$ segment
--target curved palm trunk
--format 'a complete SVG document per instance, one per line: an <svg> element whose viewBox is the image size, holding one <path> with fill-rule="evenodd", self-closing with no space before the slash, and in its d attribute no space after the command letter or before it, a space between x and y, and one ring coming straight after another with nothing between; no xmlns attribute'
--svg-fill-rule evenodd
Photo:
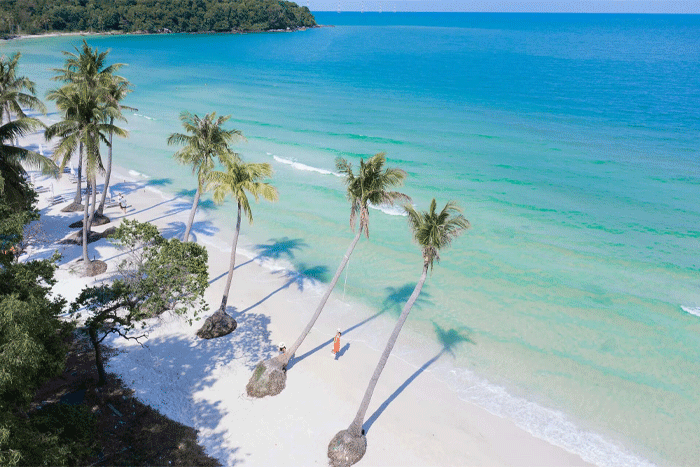
<svg viewBox="0 0 700 467"><path fill-rule="evenodd" d="M77 179L78 177L77 183L76 194L74 200L75 204L81 204L82 200L82 172L83 150L83 145L82 140L79 144L79 166L77 170Z"/></svg>
<svg viewBox="0 0 700 467"><path fill-rule="evenodd" d="M193 223L199 200L201 195L200 186L198 185L195 195L194 201L190 213L188 222L184 236L184 242L188 242L190 233Z"/></svg>
<svg viewBox="0 0 700 467"><path fill-rule="evenodd" d="M113 133L114 132L110 131L109 138L109 142L107 163L106 172L103 191L98 209L97 208L97 213L101 216L103 215L104 207L106 199L106 195L110 180L111 173L112 159L112 149ZM114 118L112 116L110 119L110 125L113 125Z"/></svg>
<svg viewBox="0 0 700 467"><path fill-rule="evenodd" d="M242 208L240 203L238 203L238 212L236 228L234 234L232 245L230 264L228 274L221 305L219 311L225 313L229 293L232 280L232 276L235 266L235 258L238 238L239 236L241 221L241 214Z"/></svg>
<svg viewBox="0 0 700 467"><path fill-rule="evenodd" d="M411 296L405 305L399 318L383 352L367 388L359 409L355 418L348 429L348 432L354 436L358 437L362 435L362 427L367 410L375 387L403 326L411 310L421 291L427 276L428 267L428 263L425 262L421 276Z"/></svg>
<svg viewBox="0 0 700 467"><path fill-rule="evenodd" d="M282 356L285 368L288 363L310 331L318 318L326 303L339 278L346 266L352 253L362 234L362 229L358 229L358 232L348 248L333 278L321 300L313 316L297 340L287 352Z"/></svg>
<svg viewBox="0 0 700 467"><path fill-rule="evenodd" d="M92 224L94 220L96 204L96 177L93 177L90 183L90 187L89 193L92 198L90 204L91 205L90 210L90 214L88 220L88 225L87 229L89 233L91 230Z"/></svg>
<svg viewBox="0 0 700 467"><path fill-rule="evenodd" d="M95 352L96 365L98 373L98 386L104 385L106 381L106 374L105 372L103 358L97 333L96 329L90 326L89 331L89 336Z"/></svg>
<svg viewBox="0 0 700 467"><path fill-rule="evenodd" d="M82 234L83 240L82 244L83 250L83 263L87 269L89 261L87 243L89 226L88 228L89 200L89 195L86 194L85 199L84 207L83 230ZM87 184L89 188L89 181Z"/></svg>

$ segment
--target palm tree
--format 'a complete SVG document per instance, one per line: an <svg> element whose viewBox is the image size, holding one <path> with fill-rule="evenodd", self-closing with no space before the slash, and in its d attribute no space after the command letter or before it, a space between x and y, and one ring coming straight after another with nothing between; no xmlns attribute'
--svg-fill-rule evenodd
<svg viewBox="0 0 700 467"><path fill-rule="evenodd" d="M130 83L125 79L114 74L107 88L107 93L108 103L116 109L115 115L110 116L110 125L114 125L114 119L117 118L122 121L126 121L121 112L122 109L133 110L137 110L131 107L127 106L120 103L131 90L129 87ZM105 172L105 177L104 186L99 206L97 209L98 216L102 216L106 199L106 195L110 180L112 166L113 130L109 134L108 154ZM118 117L114 116L118 114Z"/></svg>
<svg viewBox="0 0 700 467"><path fill-rule="evenodd" d="M359 216L359 227L355 236L348 248L335 274L309 322L293 345L285 353L264 362L260 362L247 386L248 394L257 397L278 394L284 387L287 365L312 328L322 311L363 232L369 239L369 205L393 204L400 201L410 201L409 197L401 192L389 191L389 188L402 185L407 173L399 168L384 168L386 161L385 153L377 153L366 161L361 159L358 174L354 173L351 164L341 157L336 160L337 170L344 175L347 189L347 199L351 202L350 225L353 232ZM271 376L276 383L270 381L267 376Z"/></svg>
<svg viewBox="0 0 700 467"><path fill-rule="evenodd" d="M240 230L242 214L247 216L249 223L253 223L252 211L246 193L247 192L254 196L257 201L261 197L269 201L276 201L278 197L277 190L270 184L260 180L272 177L272 167L266 163L246 163L234 154L233 156L222 160L226 172L216 171L210 172L207 178L208 182L208 189L213 188L213 197L216 204L221 204L228 195L237 202L237 220L232 243L230 263L226 284L221 304L219 308L219 313L225 313L235 264L236 251Z"/></svg>
<svg viewBox="0 0 700 467"><path fill-rule="evenodd" d="M123 130L111 124L105 122L117 112L115 108L104 103L103 96L103 89L98 87L91 87L81 84L70 84L49 93L49 98L56 101L56 105L63 113L63 120L52 125L46 130L45 135L48 140L57 136L59 140L54 151L54 160L61 160L61 170L77 147L82 160L84 151L86 163L86 173L88 180L88 185L92 190L92 203L87 195L83 209L84 213L83 226L83 259L87 265L89 261L87 250L87 238L91 227L89 220L94 217L96 176L97 171L102 169L102 164L99 152L100 141L108 144L106 133L112 132L121 136L127 136ZM77 192L75 203L81 203L81 193ZM92 215L89 216L89 208L92 204Z"/></svg>
<svg viewBox="0 0 700 467"><path fill-rule="evenodd" d="M336 434L329 444L327 453L331 464L336 467L353 465L362 458L366 450L367 441L362 428L367 410L375 387L403 326L420 292L427 277L428 269L432 270L435 259L439 261L439 251L443 248L449 246L454 239L471 226L465 217L461 214L461 210L454 201L449 201L440 213L436 213L436 201L433 199L427 212L418 212L410 205L405 206L408 217L408 222L415 241L421 247L423 259L423 266L421 275L412 294L406 303L383 352L367 388L355 418L347 430L343 430Z"/></svg>
<svg viewBox="0 0 700 467"><path fill-rule="evenodd" d="M24 166L40 169L43 174L57 176L58 172L57 168L51 160L33 151L11 145L13 141L44 126L38 119L24 117L0 125L0 190L10 205L20 209L29 209L33 198L29 199L29 195L25 179L26 174Z"/></svg>
<svg viewBox="0 0 700 467"><path fill-rule="evenodd" d="M214 157L217 157L222 164L231 154L229 144L238 138L242 138L242 133L238 130L226 130L221 127L231 116L223 116L216 118L216 113L207 114L203 119L184 110L180 116L184 128L189 134L174 133L169 136L167 141L168 145L185 145L172 156L180 163L192 166L192 172L197 175L198 183L194 199L184 237L185 242L189 241L189 237L200 197L204 187L206 176L214 168Z"/></svg>
<svg viewBox="0 0 700 467"><path fill-rule="evenodd" d="M21 54L18 52L7 58L4 56L0 57L0 123L4 122L6 115L9 122L13 113L19 118L26 118L23 108L35 109L45 114L46 108L42 102L35 95L35 83L23 76L17 76L17 67Z"/></svg>
<svg viewBox="0 0 700 467"><path fill-rule="evenodd" d="M115 79L124 79L119 77L115 77L114 73L124 65L119 63L106 66L105 62L109 51L99 52L97 48L92 49L84 39L81 48L75 47L76 53L66 51L62 53L67 57L63 68L52 70L57 73L52 79L56 81L61 81L70 85L87 88L98 95L97 102L105 102L109 101L108 88ZM80 208L82 181L83 151L80 147L78 165L78 179L74 204L76 208ZM60 164L62 169L73 154L71 152L63 154L64 161ZM50 100L55 91L49 93Z"/></svg>

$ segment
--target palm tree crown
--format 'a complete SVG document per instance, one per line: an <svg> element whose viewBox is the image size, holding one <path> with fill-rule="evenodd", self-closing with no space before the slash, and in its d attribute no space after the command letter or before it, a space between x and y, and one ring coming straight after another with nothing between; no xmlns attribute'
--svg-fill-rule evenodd
<svg viewBox="0 0 700 467"><path fill-rule="evenodd" d="M369 217L368 204L378 205L385 204L393 204L400 201L411 201L408 196L399 192L389 191L390 187L401 186L407 175L401 168L384 168L386 161L385 153L378 153L371 157L367 161L361 160L358 174L354 173L351 164L343 158L336 159L336 168L340 173L345 175L345 182L347 189L347 197L351 204L350 225L354 232L357 217L359 214L359 232L363 231L368 239L369 236Z"/></svg>
<svg viewBox="0 0 700 467"><path fill-rule="evenodd" d="M226 130L221 127L231 116L224 116L216 117L216 111L201 118L197 115L184 111L180 116L184 129L190 134L172 133L166 142L170 145L185 145L182 149L176 152L173 157L181 163L187 165L192 165L193 174L197 175L200 188L203 188L206 174L214 168L214 157L217 157L222 164L232 153L228 145L236 139L242 138L242 134L238 129Z"/></svg>
<svg viewBox="0 0 700 467"><path fill-rule="evenodd" d="M408 222L416 242L422 249L424 260L432 271L434 260L439 261L439 250L450 245L453 239L470 227L469 221L461 214L462 212L455 201L448 201L440 213L436 213L436 200L433 198L428 211L418 212L410 205L404 205L408 218Z"/></svg>
<svg viewBox="0 0 700 467"><path fill-rule="evenodd" d="M240 204L243 213L245 213L250 223L254 222L246 191L254 196L257 202L261 196L268 201L275 201L279 198L277 190L267 182L260 181L272 176L272 167L266 163L247 163L241 160L234 152L232 157L221 160L226 172L214 171L207 176L207 189L213 189L213 199L218 204L222 203L226 197L230 196Z"/></svg>
<svg viewBox="0 0 700 467"><path fill-rule="evenodd" d="M12 112L20 118L26 118L23 108L35 109L43 113L46 112L45 106L35 95L35 83L23 76L17 76L17 67L21 54L18 52L7 58L4 56L0 57L0 122L4 121L5 114L10 121Z"/></svg>
<svg viewBox="0 0 700 467"><path fill-rule="evenodd" d="M105 87L109 85L115 72L121 68L124 64L116 63L105 67L106 57L110 51L99 52L97 48L92 49L84 39L81 48L75 47L76 53L64 51L63 54L67 56L65 63L63 68L52 70L58 73L51 79L71 83L83 83L91 87Z"/></svg>

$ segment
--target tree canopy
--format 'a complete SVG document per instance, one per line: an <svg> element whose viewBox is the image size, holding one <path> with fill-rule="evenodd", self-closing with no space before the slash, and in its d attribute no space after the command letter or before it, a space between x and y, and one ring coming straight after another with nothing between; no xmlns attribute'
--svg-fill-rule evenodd
<svg viewBox="0 0 700 467"><path fill-rule="evenodd" d="M89 31L100 32L113 31L126 32L199 32L262 31L299 28L316 26L315 19L307 7L299 7L296 3L279 0L0 0L0 34L37 34L49 32Z"/></svg>

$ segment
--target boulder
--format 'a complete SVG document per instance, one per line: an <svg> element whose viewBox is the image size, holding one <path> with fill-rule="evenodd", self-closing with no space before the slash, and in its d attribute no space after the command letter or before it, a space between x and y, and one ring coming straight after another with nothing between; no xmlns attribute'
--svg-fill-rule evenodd
<svg viewBox="0 0 700 467"><path fill-rule="evenodd" d="M342 430L336 434L329 444L327 454L329 460L329 464L333 467L348 467L360 461L366 452L367 444L366 436L363 434L359 436L355 436L348 430Z"/></svg>
<svg viewBox="0 0 700 467"><path fill-rule="evenodd" d="M229 334L235 330L237 326L237 324L235 320L223 311L219 310L205 320L204 324L196 333L198 337L205 339L210 339L220 337Z"/></svg>
<svg viewBox="0 0 700 467"><path fill-rule="evenodd" d="M267 396L271 396L279 394L285 387L286 383L286 368L284 362L277 357L265 361L261 361L256 367L246 387L246 391L249 396L260 398Z"/></svg>

